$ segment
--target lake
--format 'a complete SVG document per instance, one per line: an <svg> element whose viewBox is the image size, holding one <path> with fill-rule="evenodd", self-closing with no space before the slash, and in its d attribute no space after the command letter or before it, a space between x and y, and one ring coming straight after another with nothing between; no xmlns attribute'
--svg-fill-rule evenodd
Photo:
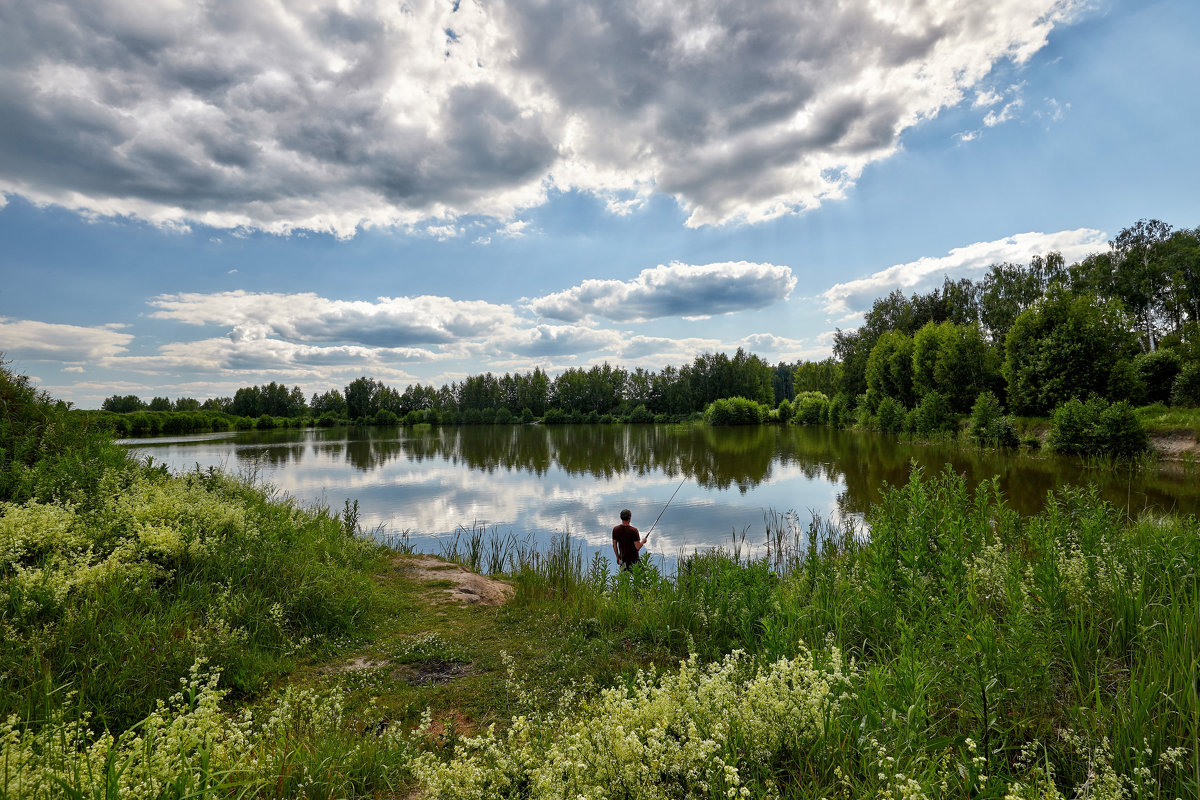
<svg viewBox="0 0 1200 800"><path fill-rule="evenodd" d="M216 466L235 474L251 474L302 502L324 504L339 512L347 499L359 501L361 527L385 537L406 531L417 550L436 553L462 529L481 528L546 545L554 535L568 532L586 551L611 554L610 534L622 507L633 511L633 524L646 531L677 489L677 493L652 534L649 549L669 569L680 552L743 541L745 549L756 553L765 540L765 514L793 512L795 523L806 528L814 513L830 520L862 522L864 513L878 500L883 486L904 484L913 463L931 473L948 463L973 486L996 476L1011 506L1026 515L1040 510L1049 491L1068 484L1095 484L1105 499L1136 514L1148 510L1195 514L1200 510L1200 481L1179 463L1159 469L1097 468L1069 456L987 452L950 444L915 444L878 434L792 426L717 428L701 425L496 425L456 427L285 429L122 441L134 452L177 471Z"/></svg>

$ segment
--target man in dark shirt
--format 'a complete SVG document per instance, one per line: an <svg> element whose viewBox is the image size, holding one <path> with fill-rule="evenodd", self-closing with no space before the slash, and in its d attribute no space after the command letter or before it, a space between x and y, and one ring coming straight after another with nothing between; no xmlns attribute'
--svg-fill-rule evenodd
<svg viewBox="0 0 1200 800"><path fill-rule="evenodd" d="M619 566L624 569L629 569L640 560L638 551L644 546L646 540L640 537L638 529L629 524L631 517L631 510L625 509L620 512L621 524L614 527L612 532L613 548Z"/></svg>

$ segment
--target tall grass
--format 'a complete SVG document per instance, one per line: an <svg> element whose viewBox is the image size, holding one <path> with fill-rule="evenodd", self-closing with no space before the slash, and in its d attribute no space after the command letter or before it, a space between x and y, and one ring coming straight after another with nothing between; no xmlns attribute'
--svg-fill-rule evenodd
<svg viewBox="0 0 1200 800"><path fill-rule="evenodd" d="M1023 518L1008 508L994 483L972 492L950 471L930 477L917 471L904 487L890 489L870 517L870 542L852 525L835 526L816 520L802 530L795 515L768 515L766 556L747 560L733 547L683 557L674 576L661 575L652 567L610 575L606 564L562 557L563 542L545 559L516 572L519 603L548 606L611 637L624 637L712 661L742 650L764 664L834 647L856 660L860 675L852 702L842 704L842 726L859 730L857 742L825 742L819 773L826 779L839 769L843 783L864 794L882 791L871 748L882 748L928 796L1001 796L1015 784L1054 777L1048 785L1097 795L1102 780L1134 797L1192 797L1200 795L1196 745L1200 730L1197 660L1200 656L1200 530L1195 519L1126 518L1087 489L1064 489L1035 517ZM814 779L808 754L787 780ZM964 768L948 777L937 765L948 758Z"/></svg>

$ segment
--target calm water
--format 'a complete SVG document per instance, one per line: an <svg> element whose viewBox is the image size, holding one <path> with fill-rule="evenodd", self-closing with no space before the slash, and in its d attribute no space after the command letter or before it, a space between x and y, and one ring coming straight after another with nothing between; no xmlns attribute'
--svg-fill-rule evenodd
<svg viewBox="0 0 1200 800"><path fill-rule="evenodd" d="M750 548L763 544L765 513L795 511L804 524L815 513L827 518L860 520L886 484L904 484L913 461L930 473L949 463L973 485L996 475L1011 505L1023 513L1036 513L1049 491L1066 484L1096 483L1107 500L1136 513L1148 508L1194 514L1200 511L1200 480L1180 468L1138 472L1088 469L1076 458L987 453L946 445L912 445L879 435L799 427L712 428L705 426L496 426L292 430L201 435L126 442L133 450L177 471L214 465L235 473L254 473L299 500L340 509L347 498L359 500L361 526L390 533L407 530L418 549L433 553L461 527L481 526L546 544L553 535L567 530L591 551L611 553L610 534L620 509L631 508L635 525L646 531L676 489L680 489L652 535L650 551L669 562L682 551L730 543L734 534Z"/></svg>

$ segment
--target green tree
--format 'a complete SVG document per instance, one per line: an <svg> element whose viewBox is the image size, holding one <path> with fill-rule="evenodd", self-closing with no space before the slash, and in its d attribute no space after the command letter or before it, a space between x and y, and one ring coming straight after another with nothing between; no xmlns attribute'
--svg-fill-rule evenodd
<svg viewBox="0 0 1200 800"><path fill-rule="evenodd" d="M146 404L136 395L131 395L122 396L114 395L106 399L102 405L102 410L118 413L130 413L146 409Z"/></svg>
<svg viewBox="0 0 1200 800"><path fill-rule="evenodd" d="M322 394L313 393L310 403L310 407L313 414L319 417L327 414L337 417L344 417L347 413L347 406L343 394L338 389L331 389Z"/></svg>
<svg viewBox="0 0 1200 800"><path fill-rule="evenodd" d="M979 393L996 385L999 378L999 357L988 346L981 328L977 324L961 325L946 323L945 336L934 366L934 383L936 390L945 396L952 410L957 413L966 413Z"/></svg>
<svg viewBox="0 0 1200 800"><path fill-rule="evenodd" d="M793 369L793 392L791 396L794 397L801 392L819 392L831 397L840 390L842 382L843 366L835 358L831 357L818 361L804 361L797 364Z"/></svg>
<svg viewBox="0 0 1200 800"><path fill-rule="evenodd" d="M349 418L353 420L372 419L379 410L379 396L384 387L381 382L364 376L353 380L345 387L344 394Z"/></svg>
<svg viewBox="0 0 1200 800"><path fill-rule="evenodd" d="M950 331L951 324L929 322L916 332L913 337L912 374L913 391L916 396L921 397L937 389L935 371L942 351Z"/></svg>
<svg viewBox="0 0 1200 800"><path fill-rule="evenodd" d="M1172 227L1163 221L1143 219L1122 230L1115 239L1109 242L1113 267L1111 290L1113 295L1122 302L1126 310L1134 316L1145 339L1146 350L1154 351L1157 347L1161 324L1164 318L1171 281L1165 259L1161 257L1161 250L1170 237Z"/></svg>
<svg viewBox="0 0 1200 800"><path fill-rule="evenodd" d="M913 341L911 337L898 331L888 331L880 336L868 359L866 376L868 392L876 392L880 398L891 397L907 407L912 404L913 386Z"/></svg>
<svg viewBox="0 0 1200 800"><path fill-rule="evenodd" d="M1086 397L1094 394L1107 398L1111 397L1115 377L1132 371L1131 360L1137 349L1136 338L1130 330L1128 317L1114 303L1101 301L1090 295L1074 295L1062 290L1053 290L1045 299L1019 315L1006 339L1003 373L1007 386L1009 404L1018 414L1045 414L1073 397Z"/></svg>

